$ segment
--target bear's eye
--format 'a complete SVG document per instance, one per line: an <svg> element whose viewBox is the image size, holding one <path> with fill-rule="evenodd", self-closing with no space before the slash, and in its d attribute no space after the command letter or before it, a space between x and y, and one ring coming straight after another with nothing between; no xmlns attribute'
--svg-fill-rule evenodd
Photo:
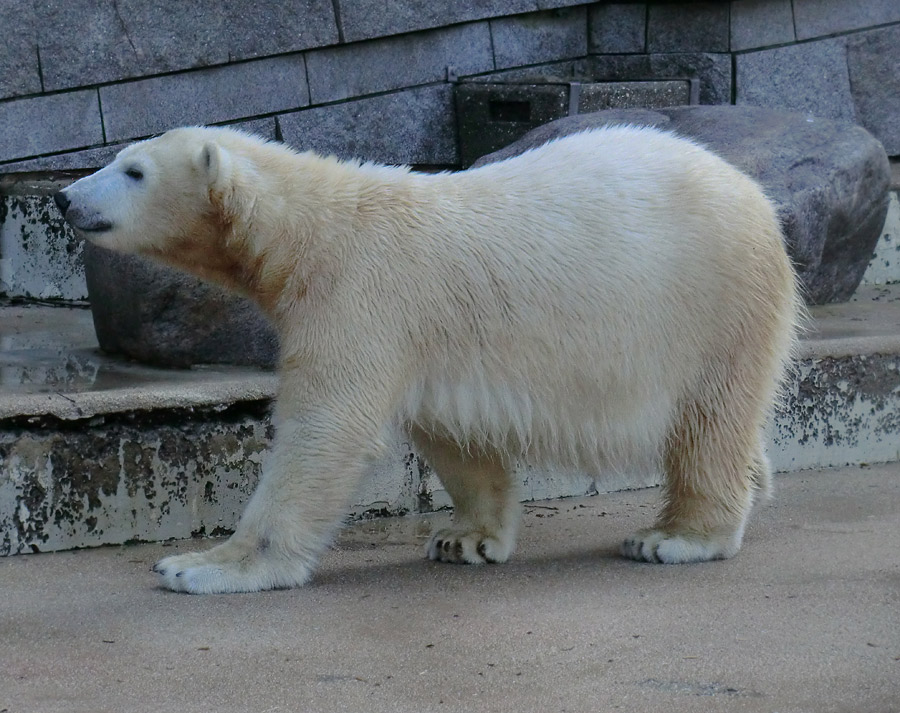
<svg viewBox="0 0 900 713"><path fill-rule="evenodd" d="M133 180L138 181L142 180L144 176L142 171L136 167L132 167L125 170L125 175Z"/></svg>

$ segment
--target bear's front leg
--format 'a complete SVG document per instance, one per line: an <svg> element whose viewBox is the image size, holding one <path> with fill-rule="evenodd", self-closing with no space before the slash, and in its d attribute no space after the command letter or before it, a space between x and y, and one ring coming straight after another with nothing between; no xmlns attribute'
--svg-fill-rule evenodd
<svg viewBox="0 0 900 713"><path fill-rule="evenodd" d="M233 535L229 540L207 551L166 557L152 568L160 575L162 585L172 590L197 594L248 592L302 585L310 578L320 555L327 546L364 474L383 446L380 437L383 426L347 403L305 409L302 414L278 419L275 444L267 459L260 482Z"/></svg>

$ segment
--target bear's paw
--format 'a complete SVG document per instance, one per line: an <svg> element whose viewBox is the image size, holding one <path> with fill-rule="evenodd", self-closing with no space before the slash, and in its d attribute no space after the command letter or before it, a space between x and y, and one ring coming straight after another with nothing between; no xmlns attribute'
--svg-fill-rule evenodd
<svg viewBox="0 0 900 713"><path fill-rule="evenodd" d="M507 561L513 549L512 543L507 543L500 537L493 536L481 531L462 528L449 528L438 531L430 540L427 550L428 558L436 561L459 564L470 564L501 563Z"/></svg>
<svg viewBox="0 0 900 713"><path fill-rule="evenodd" d="M269 557L258 549L236 544L229 541L207 551L170 556L162 559L151 568L160 576L162 586L174 591L195 594L208 594L250 592L299 586L307 581L311 572L311 567L299 562L292 562L279 558Z"/></svg>
<svg viewBox="0 0 900 713"><path fill-rule="evenodd" d="M634 560L652 563L674 564L700 562L719 559L728 559L738 552L740 541L734 534L724 535L704 535L693 533L674 533L652 528L639 531L622 543L621 551L624 556Z"/></svg>

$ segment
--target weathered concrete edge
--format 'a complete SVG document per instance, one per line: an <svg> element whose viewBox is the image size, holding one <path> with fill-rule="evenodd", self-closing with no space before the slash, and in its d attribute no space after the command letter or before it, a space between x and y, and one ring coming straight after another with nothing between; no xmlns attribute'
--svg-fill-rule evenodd
<svg viewBox="0 0 900 713"><path fill-rule="evenodd" d="M90 392L31 394L0 394L0 420L36 416L50 416L69 421L116 413L215 406L270 399L276 395L277 375L260 373L236 376L199 377L195 380Z"/></svg>
<svg viewBox="0 0 900 713"><path fill-rule="evenodd" d="M828 356L800 361L788 385L783 403L777 408L769 428L767 451L774 470L779 473L808 469L900 461L900 353L887 354L860 354L841 357Z"/></svg>
<svg viewBox="0 0 900 713"><path fill-rule="evenodd" d="M799 345L798 356L801 361L830 358L839 359L855 356L867 356L900 354L900 334L896 335L885 335L866 337L856 337L802 340Z"/></svg>

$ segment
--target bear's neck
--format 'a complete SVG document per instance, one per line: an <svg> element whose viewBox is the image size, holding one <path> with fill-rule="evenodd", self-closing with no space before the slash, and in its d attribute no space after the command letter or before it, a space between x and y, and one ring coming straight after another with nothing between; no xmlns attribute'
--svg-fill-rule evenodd
<svg viewBox="0 0 900 713"><path fill-rule="evenodd" d="M423 177L400 168L345 162L308 153L298 154L275 145L266 145L264 154L255 156L253 163L235 177L233 202L199 224L186 226L179 240L165 252L153 256L255 300L282 332L303 317L302 310L323 302L351 275L366 270L373 252L390 252L381 258L392 264L402 252L404 236L415 235L416 227L406 223L422 221L429 214L421 193Z"/></svg>
<svg viewBox="0 0 900 713"><path fill-rule="evenodd" d="M296 322L298 309L324 299L342 282L342 277L358 268L358 261L374 250L390 249L386 243L393 243L397 231L395 206L415 199L417 179L408 169L346 162L307 153L290 155L288 166L280 166L273 175L266 174L257 186L249 221L231 227L235 232L232 243L245 251L235 262L242 291L252 296L278 325ZM289 175L291 180L272 180L272 176Z"/></svg>

